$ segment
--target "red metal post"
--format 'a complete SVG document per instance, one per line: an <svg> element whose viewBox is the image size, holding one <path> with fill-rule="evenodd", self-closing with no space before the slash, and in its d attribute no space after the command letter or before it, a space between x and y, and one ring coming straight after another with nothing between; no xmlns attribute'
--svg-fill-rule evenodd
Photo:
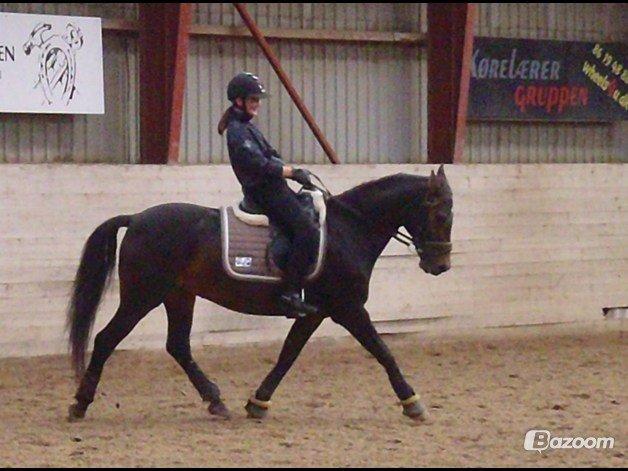
<svg viewBox="0 0 628 471"><path fill-rule="evenodd" d="M185 77L191 14L191 3L139 3L140 29L140 162L153 164L176 163L178 159L185 81Z"/></svg>
<svg viewBox="0 0 628 471"><path fill-rule="evenodd" d="M473 33L476 5L467 3L428 3L428 162L433 163L451 163L461 161L466 130L469 79L473 42Z"/></svg>
<svg viewBox="0 0 628 471"><path fill-rule="evenodd" d="M460 18L460 21L465 21L465 25L459 32L460 36L458 41L462 41L462 55L460 67L460 82L458 99L456 129L454 156L453 157L453 162L462 162L466 136L466 132L468 112L468 103L470 84L470 74L473 51L473 46L474 30L477 13L477 5L473 3L468 3L465 18Z"/></svg>
<svg viewBox="0 0 628 471"><path fill-rule="evenodd" d="M331 162L335 164L339 163L338 157L333 149L326 139L322 132L315 122L313 117L296 91L288 77L283 70L280 63L261 32L247 10L245 5L241 3L233 3L240 14L244 22L259 45L291 97Z"/></svg>

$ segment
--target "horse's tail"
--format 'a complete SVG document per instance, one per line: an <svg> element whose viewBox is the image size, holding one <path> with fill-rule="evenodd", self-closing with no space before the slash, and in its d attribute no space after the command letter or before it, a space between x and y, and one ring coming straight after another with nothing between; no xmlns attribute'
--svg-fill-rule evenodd
<svg viewBox="0 0 628 471"><path fill-rule="evenodd" d="M120 215L104 222L92 233L85 244L73 287L73 293L67 311L67 328L69 332L69 346L71 350L72 365L78 378L83 374L85 367L85 354L87 345L101 297L116 263L117 232L120 227L128 227L132 216Z"/></svg>

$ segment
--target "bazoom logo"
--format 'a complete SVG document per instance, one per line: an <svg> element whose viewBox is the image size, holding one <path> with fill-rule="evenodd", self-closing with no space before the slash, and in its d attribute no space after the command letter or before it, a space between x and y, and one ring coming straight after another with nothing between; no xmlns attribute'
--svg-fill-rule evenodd
<svg viewBox="0 0 628 471"><path fill-rule="evenodd" d="M611 449L614 447L614 438L610 437L595 438L595 437L584 438L580 437L551 437L550 431L544 430L531 430L526 433L524 444L524 449L528 451L537 451L541 453L549 448L552 449Z"/></svg>

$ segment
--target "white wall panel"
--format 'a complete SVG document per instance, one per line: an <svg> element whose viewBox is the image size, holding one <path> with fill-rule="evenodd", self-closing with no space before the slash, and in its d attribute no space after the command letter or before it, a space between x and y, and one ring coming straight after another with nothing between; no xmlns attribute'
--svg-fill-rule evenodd
<svg viewBox="0 0 628 471"><path fill-rule="evenodd" d="M454 212L452 269L438 278L421 273L417 258L404 247L392 241L376 265L367 306L379 330L390 332L600 320L602 307L627 305L628 244L627 165L569 165L487 165L447 166L447 172L454 195ZM0 242L0 356L65 353L64 332L65 310L83 244L91 232L103 221L118 214L132 214L155 204L177 201L216 207L236 201L241 192L229 166L77 165L4 165L0 174L0 219L3 223ZM239 315L200 299L196 305L193 338L194 343L224 343L283 338L290 324L288 320ZM427 176L432 165L351 165L340 167L314 166L334 194L363 182L400 171ZM122 344L122 348L164 348L166 336L166 318L162 306L149 315ZM118 282L114 280L97 317L96 332L110 320L118 301ZM345 335L327 320L320 334Z"/></svg>

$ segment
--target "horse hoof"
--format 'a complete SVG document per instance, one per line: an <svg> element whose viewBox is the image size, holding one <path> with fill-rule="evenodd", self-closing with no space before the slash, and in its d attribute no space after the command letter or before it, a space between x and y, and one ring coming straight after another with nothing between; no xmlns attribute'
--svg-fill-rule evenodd
<svg viewBox="0 0 628 471"><path fill-rule="evenodd" d="M211 403L208 408L208 412L212 415L228 420L231 418L231 414L225 405L221 402L217 402L215 403Z"/></svg>
<svg viewBox="0 0 628 471"><path fill-rule="evenodd" d="M80 408L78 404L74 404L69 407L68 412L68 421L71 422L75 422L80 420L84 418L86 413L86 409L81 407Z"/></svg>
<svg viewBox="0 0 628 471"><path fill-rule="evenodd" d="M251 419L261 419L265 418L268 412L268 408L263 408L255 404L250 401L248 401L245 407L247 413L247 417Z"/></svg>
<svg viewBox="0 0 628 471"><path fill-rule="evenodd" d="M426 409L421 402L416 402L403 407L403 414L416 422L420 422L425 423L430 421L430 417Z"/></svg>

